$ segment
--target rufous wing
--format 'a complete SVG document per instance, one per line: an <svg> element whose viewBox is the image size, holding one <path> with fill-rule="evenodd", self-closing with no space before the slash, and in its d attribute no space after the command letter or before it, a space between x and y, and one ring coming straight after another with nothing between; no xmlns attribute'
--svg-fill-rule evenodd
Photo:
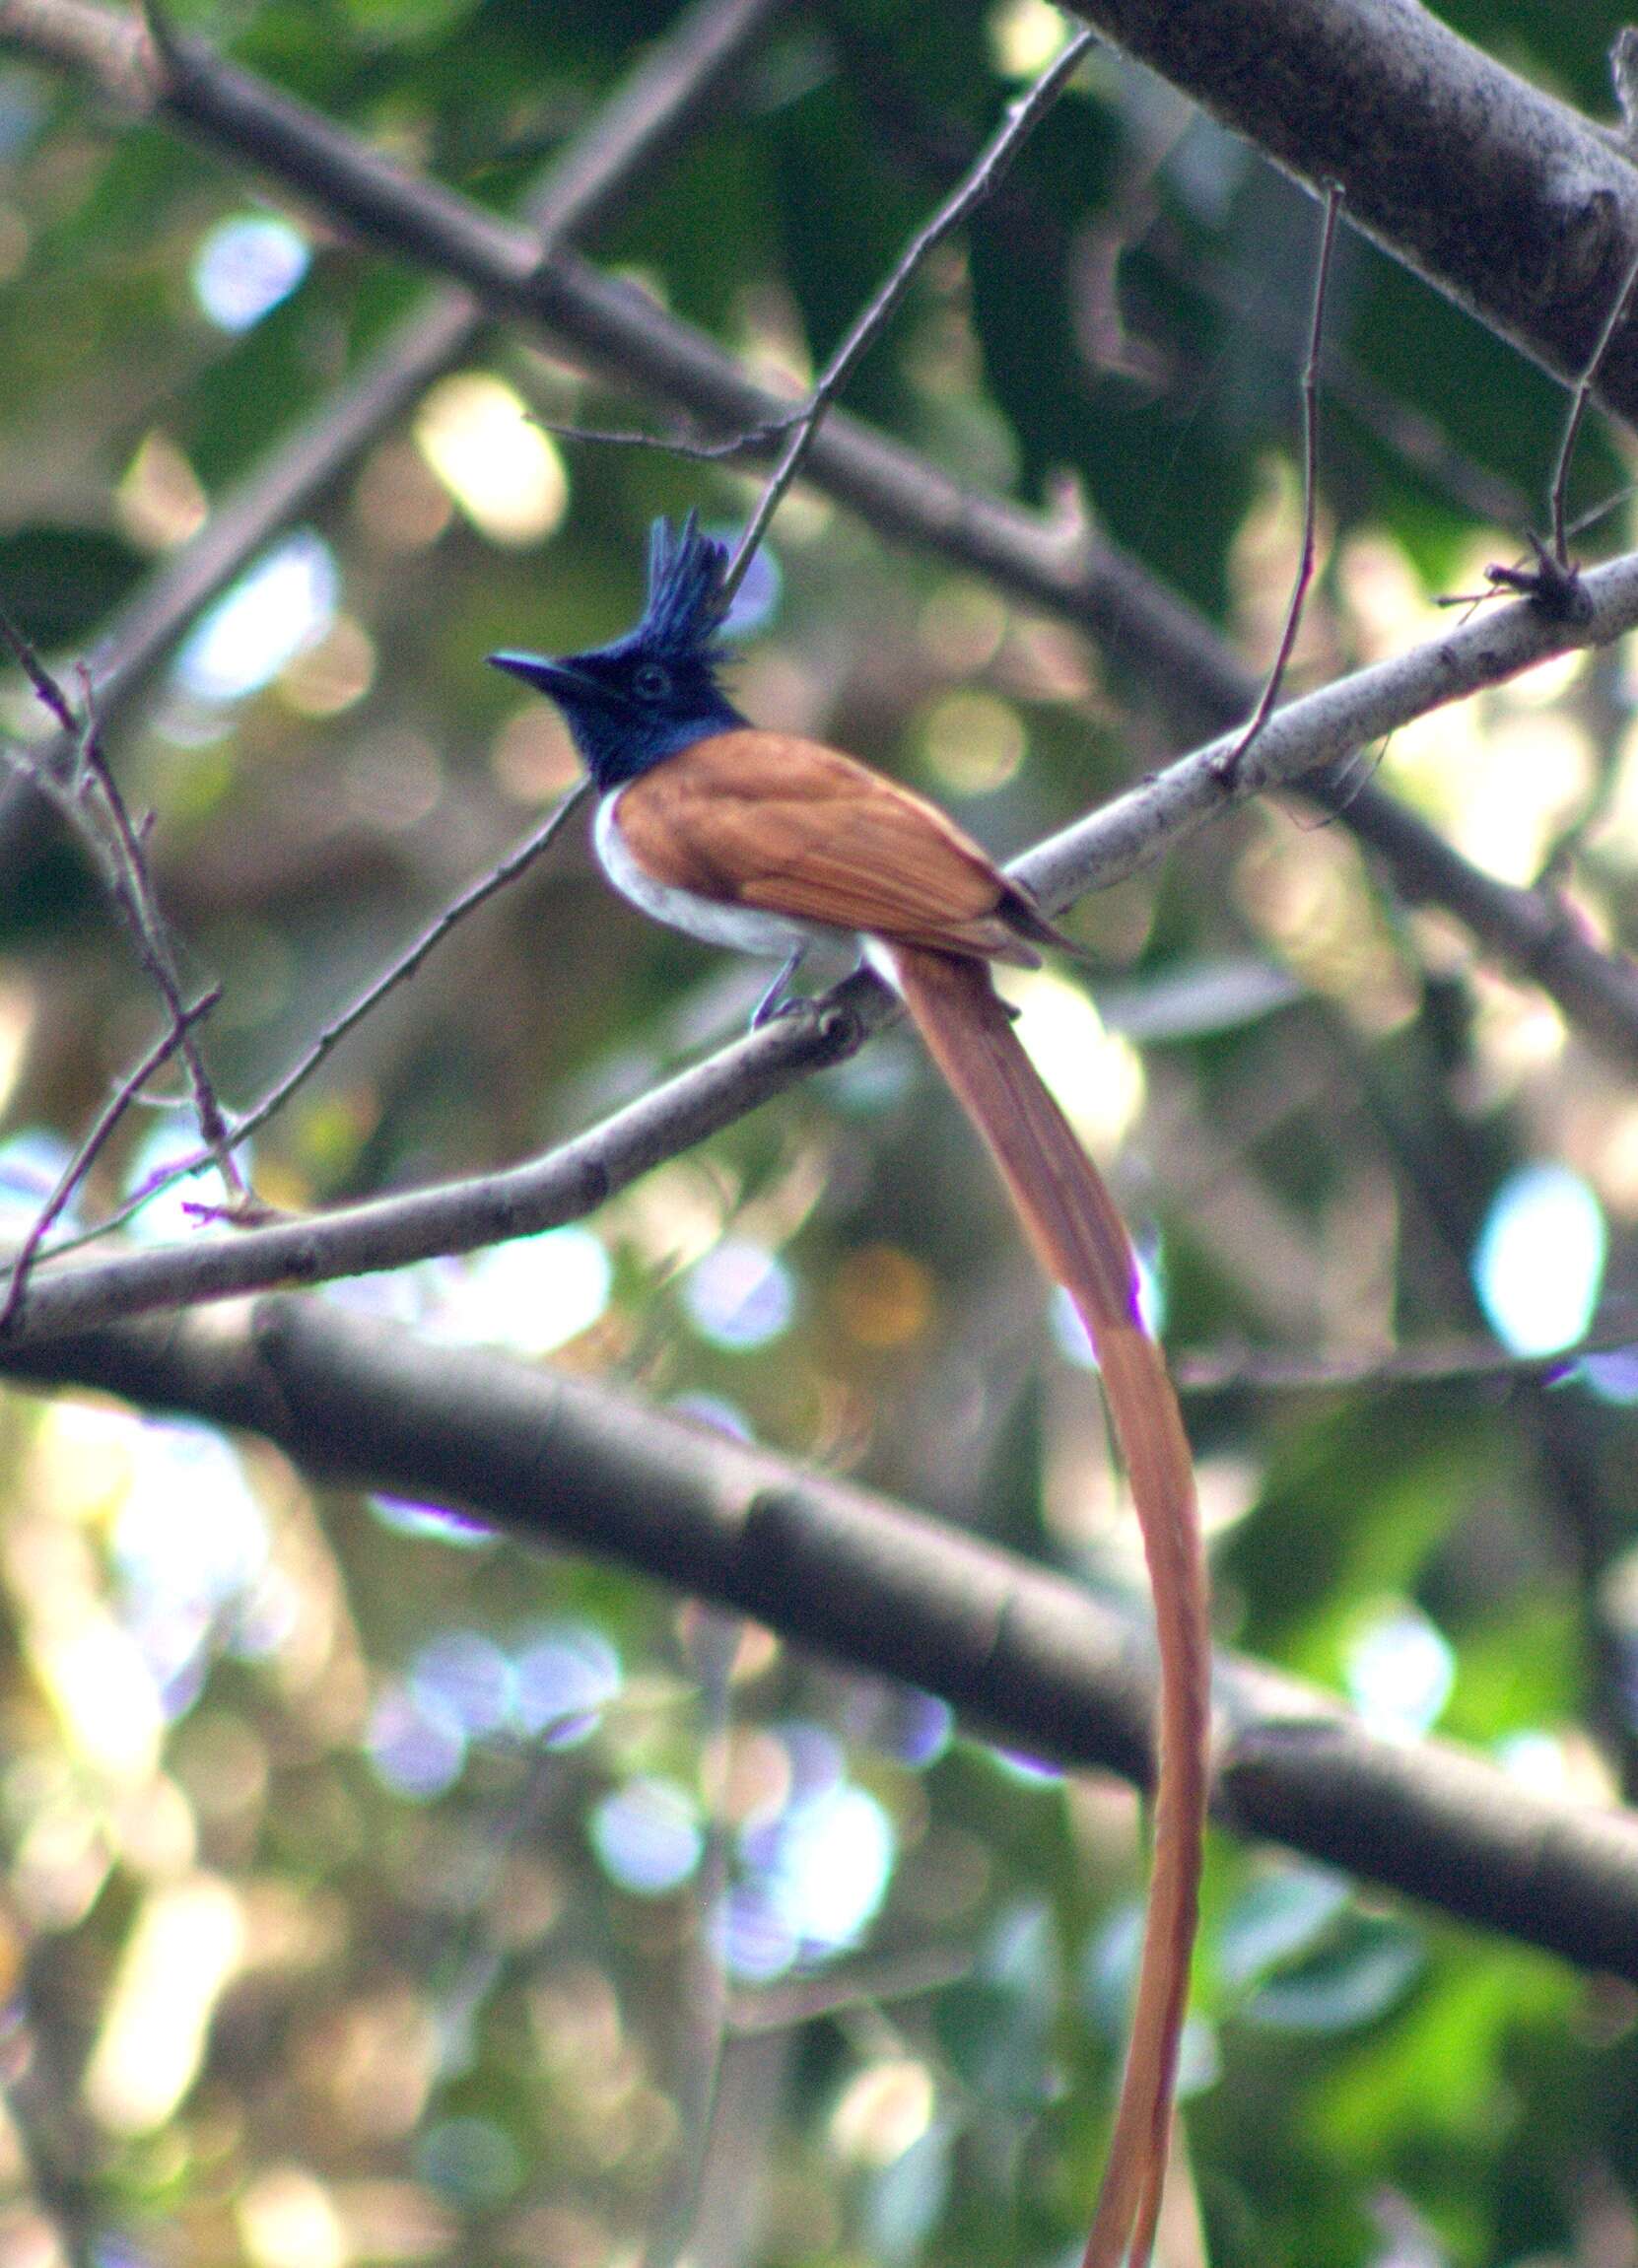
<svg viewBox="0 0 1638 2268"><path fill-rule="evenodd" d="M986 853L933 805L836 750L797 736L745 728L713 735L668 758L621 790L617 819L625 848L656 881L718 901L927 947L1031 966L1038 958L1029 941L1054 935L1027 897L996 868Z"/></svg>

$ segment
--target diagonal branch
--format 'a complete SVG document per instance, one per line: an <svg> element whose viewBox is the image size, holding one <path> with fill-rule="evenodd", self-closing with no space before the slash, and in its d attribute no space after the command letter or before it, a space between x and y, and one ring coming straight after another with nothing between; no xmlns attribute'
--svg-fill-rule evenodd
<svg viewBox="0 0 1638 2268"><path fill-rule="evenodd" d="M544 328L558 346L717 435L778 430L790 405L762 391L725 353L637 293L563 250L542 260L536 239L440 188L408 177L298 103L192 45L183 77L160 84L139 26L86 0L0 0L0 42L85 75L115 100L160 109L239 162L248 158L299 195L404 256L462 281L495 313ZM1254 705L1258 685L1203 619L1130 558L1084 526L1066 530L998 498L966 487L912 451L838 411L816 436L806 476L888 535L908 538L1080 627L1144 683L1185 730L1225 730ZM1490 950L1528 974L1589 1036L1627 1065L1638 1063L1638 1000L1623 963L1601 952L1545 895L1495 882L1375 784L1345 789L1318 780L1306 790L1384 860L1404 898L1443 904ZM1588 124L1434 27L1459 51L1524 187L1534 167L1587 154L1599 180L1590 210L1603 211L1608 164L1625 169ZM1425 17L1404 0L1307 0L1302 20L1328 5L1334 19ZM1268 75L1285 52L1279 25L1258 19L1253 56L1231 53L1242 76ZM1536 283L1546 302L1565 282L1563 230ZM1373 114L1372 128L1392 157L1410 99L1398 110ZM1546 104L1551 133L1512 126L1520 103L1530 123ZM1352 171L1333 166L1351 200L1360 194ZM1199 11L1162 11L1197 30Z"/></svg>
<svg viewBox="0 0 1638 2268"><path fill-rule="evenodd" d="M376 352L264 460L218 501L200 531L167 558L107 623L89 665L104 732L202 607L219 594L279 529L315 503L358 455L470 347L486 325L486 309L470 292L445 292L405 319ZM519 216L543 252L568 236L607 227L621 215L717 103L743 58L788 5L788 0L696 0L667 34L655 42L582 131L549 167ZM34 752L35 763L53 770L72 758L72 740L65 735ZM14 790L0 793L0 853L16 818ZM129 25L110 18L134 59ZM36 32L51 19L48 7L28 19Z"/></svg>
<svg viewBox="0 0 1638 2268"><path fill-rule="evenodd" d="M40 1265L12 1325L17 1338L57 1334L163 1307L384 1269L533 1232L581 1216L653 1165L720 1130L812 1070L852 1054L893 1012L884 987L861 971L804 1013L772 1023L667 1082L554 1152L507 1172L344 1207L305 1220L271 1224L85 1264ZM1565 622L1520 600L1275 711L1226 789L1218 769L1229 738L1197 751L1036 849L1009 869L1053 912L1085 889L1128 874L1212 820L1240 796L1289 784L1439 708L1512 676L1551 654L1608 643L1638 624L1638 554L1586 574L1586 617ZM1638 973L1611 965L1610 981L1625 984L1628 1009L1638 1006Z"/></svg>
<svg viewBox="0 0 1638 2268"><path fill-rule="evenodd" d="M1153 1684L1150 1645L1139 1624L1075 1584L914 1510L651 1409L603 1387L482 1351L452 1349L313 1301L289 1298L0 1354L0 1369L26 1382L84 1385L261 1433L316 1474L476 1513L523 1540L613 1558L852 1663L936 1692L1006 1744L1148 1783ZM1219 1656L1214 1684L1224 1730L1215 1808L1218 1820L1588 1966L1638 1982L1638 1818L1542 1796L1472 1753L1436 1741L1413 1745L1373 1736L1330 1695L1242 1658Z"/></svg>

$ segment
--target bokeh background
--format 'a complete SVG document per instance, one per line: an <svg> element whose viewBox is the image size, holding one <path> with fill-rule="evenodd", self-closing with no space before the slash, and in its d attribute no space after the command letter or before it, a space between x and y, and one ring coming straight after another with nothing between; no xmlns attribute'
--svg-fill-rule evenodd
<svg viewBox="0 0 1638 2268"><path fill-rule="evenodd" d="M938 1702L809 1657L630 1574L511 1545L425 1508L319 1488L267 1448L88 1398L4 1396L0 1422L0 2267L391 2262L1062 2262L1085 2234L1144 1880L1136 1799L967 1736ZM1547 1788L1606 1801L1638 1792L1638 1593L1630 1355L1638 1126L1632 1083L1438 912L1396 903L1342 825L1297 804L1249 806L1068 917L1097 966L1020 978L1021 1030L1127 1208L1189 1398L1224 1639L1326 1684L1407 1742L1437 1727ZM224 986L204 1045L226 1097L243 1104L574 777L555 716L483 665L497 645L573 650L630 621L655 513L732 529L756 493L750 475L552 428L664 429L637 399L505 333L486 333L207 609L110 719L108 740L192 980ZM569 1228L331 1293L442 1337L539 1356L903 1495L1119 1595L1141 1590L1090 1374L912 1040L896 1031ZM990 213L932 259L847 402L976 487L1087 511L1261 669L1275 648L1302 532L1297 395L1318 234L1315 205L1161 84L1102 51L1039 132ZM1263 1849L1215 1840L1187 2055L1188 2149L1212 2259L1243 2262L1638 2262L1638 2015L1631 1992ZM110 616L373 351L426 285L178 138L0 53L0 601L53 657L93 656ZM599 259L783 386L808 378L1063 29L1040 0L834 0L778 14L707 121L594 247ZM259 1192L300 1208L513 1162L585 1125L739 1027L764 975L644 925L600 886L578 829L400 988L253 1143ZM932 794L1001 855L1081 814L1188 743L1173 686L1132 681L1072 631L800 490L782 511L740 631L736 697L757 722L831 737ZM1565 397L1541 373L1344 229L1331 280L1317 577L1292 667L1300 687L1413 644L1543 516ZM401 162L508 210L671 19L639 0L239 0L181 20ZM1625 648L1549 665L1359 757L1488 874L1559 890L1574 922L1615 946L1638 927L1638 680ZM14 794L0 888L0 1201L20 1225L154 1025L154 1000L74 844ZM1605 117L1614 5L1477 0L1440 15L1566 101ZM94 1222L191 1139L186 1111L141 1110L108 1146L77 1209ZM1590 420L1571 490L1591 555L1631 541L1627 444ZM1481 1358L1433 1383L1324 1380L1434 1340ZM151 1203L126 1235L181 1236L206 1183ZM1546 1371L1481 1359L1547 1355L1598 1332L1604 1354ZM16 686L3 721L22 739L42 722Z"/></svg>

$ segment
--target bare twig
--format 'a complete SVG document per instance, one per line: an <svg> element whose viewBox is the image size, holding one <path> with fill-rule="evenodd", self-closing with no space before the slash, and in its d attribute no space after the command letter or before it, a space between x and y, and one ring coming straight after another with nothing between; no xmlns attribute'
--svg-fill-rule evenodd
<svg viewBox="0 0 1638 2268"><path fill-rule="evenodd" d="M1553 560L1560 571L1568 573L1571 569L1565 520L1567 489L1577 440L1599 377L1615 334L1630 312L1638 290L1638 256L1632 258L1621 289L1609 310L1592 354L1574 389L1555 463L1550 492Z"/></svg>
<svg viewBox="0 0 1638 2268"><path fill-rule="evenodd" d="M251 1107L232 1119L227 1138L236 1149L279 1111L338 1045L378 1003L383 997L410 976L456 925L515 878L539 858L589 790L583 781L568 791L522 843L441 911L405 951L376 976L341 1014L322 1027L308 1048ZM211 1158L211 1152L199 1148L168 1161L107 1217L53 1248L54 1254L83 1249L116 1231L165 1190L195 1175Z"/></svg>
<svg viewBox="0 0 1638 2268"><path fill-rule="evenodd" d="M404 952L379 973L343 1012L323 1027L307 1050L256 1103L233 1122L233 1140L239 1142L269 1120L323 1062L338 1043L368 1015L385 995L415 973L432 951L463 920L522 873L540 857L589 790L583 780L570 790L522 843L443 909ZM183 1178L203 1161L197 1155L167 1169L166 1181ZM156 1183L144 1196L152 1196L162 1184Z"/></svg>
<svg viewBox="0 0 1638 2268"><path fill-rule="evenodd" d="M103 759L89 687L85 689L83 714L79 714L20 629L0 610L0 639L29 678L34 692L64 732L73 734L79 760L69 780L39 770L29 755L17 761L46 790L92 849L108 894L127 930L141 966L164 1002L192 1090L201 1136L233 1202L241 1203L246 1193L232 1155L221 1106L184 1013L180 982L168 931L149 877L142 837Z"/></svg>
<svg viewBox="0 0 1638 2268"><path fill-rule="evenodd" d="M1610 1318L1575 1343L1542 1355L1514 1355L1489 1340L1463 1338L1384 1351L1309 1355L1251 1349L1173 1353L1168 1361L1180 1390L1202 1395L1244 1391L1276 1393L1380 1390L1457 1383L1539 1383L1571 1374L1588 1357L1623 1351L1638 1342L1638 1315Z"/></svg>
<svg viewBox="0 0 1638 2268"><path fill-rule="evenodd" d="M91 718L88 687L84 766L109 818L114 893L143 968L165 1002L177 1038L177 1051L187 1071L203 1140L234 1201L242 1201L247 1193L232 1152L226 1118L184 1014L179 978L170 940L149 877L141 837L103 756L99 733Z"/></svg>
<svg viewBox="0 0 1638 2268"><path fill-rule="evenodd" d="M116 1086L61 1174L12 1258L4 1294L0 1299L0 1339L8 1333L27 1284L29 1273L40 1246L130 1106L136 1101L149 1080L173 1055L190 1027L208 1013L221 997L221 987L214 987L182 1012ZM206 1162L204 1152L196 1162Z"/></svg>
<svg viewBox="0 0 1638 2268"><path fill-rule="evenodd" d="M156 1308L234 1296L260 1287L396 1268L435 1254L468 1250L582 1216L648 1168L721 1129L812 1070L849 1055L893 1012L884 988L861 971L801 1014L771 1023L652 1091L553 1153L510 1171L345 1206L313 1219L275 1223L74 1266L43 1262L34 1270L13 1336L54 1334ZM1052 913L1087 887L1119 880L1216 818L1235 799L1291 783L1425 714L1518 673L1551 654L1608 643L1638 624L1638 554L1591 570L1583 579L1590 611L1586 621L1557 622L1524 601L1277 709L1226 795L1217 767L1226 739L1188 757L1019 859L1010 869ZM1627 995L1622 1013L1638 1002L1638 974L1627 971Z"/></svg>
<svg viewBox="0 0 1638 2268"><path fill-rule="evenodd" d="M933 250L995 192L1022 146L1066 86L1096 39L1085 31L1071 38L1024 96L1009 105L1002 122L954 192L911 241L887 278L855 320L813 388L737 545L723 584L729 597L738 587L778 509L811 451L822 421L856 367L902 302L917 273Z"/></svg>
<svg viewBox="0 0 1638 2268"><path fill-rule="evenodd" d="M1263 730L1275 705L1294 647L1314 570L1316 547L1319 426L1318 383L1328 284L1343 191L1336 182L1329 184L1317 263L1310 331L1301 388L1303 450L1303 532L1299 560L1277 653L1257 706L1222 767L1224 780L1231 783L1245 754Z"/></svg>
<svg viewBox="0 0 1638 2268"><path fill-rule="evenodd" d="M185 83L155 91L129 19L80 0L0 0L0 42L87 75L115 99L160 101L178 123L397 252L457 279L482 298L490 314L529 323L594 368L710 431L739 435L785 415L789 405L766 394L719 349L626 285L607 279L565 250L542 261L537 241L444 191L411 179L297 103L193 48ZM1134 560L1085 526L1068 539L1058 524L969 486L836 409L817 432L805 476L862 514L882 535L907 537L1085 631L1139 681L1182 730L1225 731L1245 717L1259 690L1207 622ZM1511 887L1480 871L1384 790L1315 779L1303 790L1384 860L1406 899L1441 903L1501 958L1525 969L1578 1026L1624 1065L1638 1063L1638 994L1622 961L1602 951L1539 893ZM1466 47L1455 47L1457 62L1500 79L1528 109L1546 103ZM1524 177L1524 158L1504 169L1511 197ZM1495 114L1504 140L1518 121L1506 107ZM1568 115L1551 105L1555 132L1566 132ZM1350 210L1359 221L1362 206L1350 180ZM1427 37L1447 40L1429 19Z"/></svg>
<svg viewBox="0 0 1638 2268"><path fill-rule="evenodd" d="M106 625L92 653L91 666L103 732L204 605L221 592L279 529L312 505L358 455L464 352L488 320L488 309L470 293L447 292L407 318L373 358L241 481L216 502L204 526L152 573ZM651 45L588 125L551 165L521 210L541 258L570 234L583 234L615 220L721 97L735 69L787 6L789 0L697 0L666 34ZM75 736L67 726L57 748L35 750L35 761L49 767L67 762ZM0 836L7 816L0 796Z"/></svg>

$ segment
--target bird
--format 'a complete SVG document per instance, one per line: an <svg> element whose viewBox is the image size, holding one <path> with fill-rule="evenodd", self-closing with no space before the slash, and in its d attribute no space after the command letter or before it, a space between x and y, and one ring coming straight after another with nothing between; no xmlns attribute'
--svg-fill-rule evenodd
<svg viewBox="0 0 1638 2268"><path fill-rule="evenodd" d="M853 939L901 999L943 1077L991 1155L1029 1244L1076 1308L1093 1345L1144 1542L1155 1610L1160 1674L1150 1890L1125 2066L1084 2268L1147 2268L1161 2206L1197 1906L1209 1765L1210 1702L1209 1604L1190 1447L1164 1358L1143 1323L1135 1254L1113 1197L1024 1050L990 975L991 965L1038 966L1043 952L1069 944L1026 892L937 806L854 758L810 738L755 726L722 688L729 551L689 514L678 528L661 518L650 529L647 601L637 626L605 646L559 658L507 650L488 659L557 704L599 798L592 832L597 857L612 887L649 917L703 940L782 963L752 1022L791 1010L789 984L809 947L823 937Z"/></svg>

